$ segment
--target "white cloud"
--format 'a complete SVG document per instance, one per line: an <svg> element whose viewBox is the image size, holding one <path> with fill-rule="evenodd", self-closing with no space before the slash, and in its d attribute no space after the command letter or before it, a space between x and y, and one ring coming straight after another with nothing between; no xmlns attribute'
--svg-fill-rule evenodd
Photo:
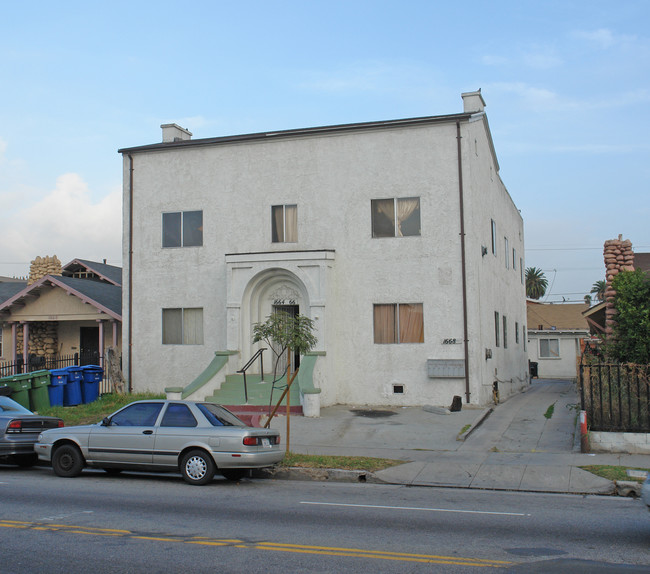
<svg viewBox="0 0 650 574"><path fill-rule="evenodd" d="M4 211L0 217L0 243L3 247L0 270L0 275L26 275L29 268L29 262L37 256L57 255L64 264L75 258L98 260L106 258L110 264L121 265L121 191L118 187L93 204L87 184L77 173L67 173L58 178L54 189L32 204L23 206L15 205L11 212Z"/></svg>
<svg viewBox="0 0 650 574"><path fill-rule="evenodd" d="M633 42L637 39L633 36L616 34L610 30L605 28L600 28L600 29L588 31L582 30L575 31L573 34L576 38L584 40L602 49L608 49L617 45L626 44Z"/></svg>
<svg viewBox="0 0 650 574"><path fill-rule="evenodd" d="M539 70L552 69L560 66L564 63L562 58L558 55L555 48L548 46L533 46L527 49L521 49L516 51L517 56L510 56L490 54L482 55L481 60L484 65L494 67L508 67L525 68Z"/></svg>

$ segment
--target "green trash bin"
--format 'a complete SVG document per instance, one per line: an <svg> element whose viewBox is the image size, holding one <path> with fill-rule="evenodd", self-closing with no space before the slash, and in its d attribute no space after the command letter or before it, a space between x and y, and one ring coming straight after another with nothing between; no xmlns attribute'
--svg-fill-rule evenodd
<svg viewBox="0 0 650 574"><path fill-rule="evenodd" d="M28 410L30 407L29 396L29 392L31 388L32 377L30 372L26 374L19 374L6 377L0 379L0 386L7 385L12 389L12 392L10 398Z"/></svg>
<svg viewBox="0 0 650 574"><path fill-rule="evenodd" d="M29 373L32 377L31 382L31 390L29 391L29 395L31 410L37 412L50 407L50 400L49 398L48 387L50 383L50 374L49 370L40 370Z"/></svg>

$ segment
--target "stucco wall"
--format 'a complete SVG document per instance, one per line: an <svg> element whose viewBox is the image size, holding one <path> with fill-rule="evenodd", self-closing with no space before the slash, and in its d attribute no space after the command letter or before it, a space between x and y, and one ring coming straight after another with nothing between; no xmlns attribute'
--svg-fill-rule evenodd
<svg viewBox="0 0 650 574"><path fill-rule="evenodd" d="M529 360L538 363L538 372L539 378L575 379L577 376L577 362L580 356L580 340L589 336L587 332L581 333L565 333L561 331L555 331L541 332L531 331L528 336L529 342L528 348ZM540 339L558 339L559 345L559 357L555 358L540 357Z"/></svg>
<svg viewBox="0 0 650 574"><path fill-rule="evenodd" d="M427 359L463 359L463 314L456 125L451 123L236 143L133 154L133 342L132 381L136 390L156 390L189 383L209 362L215 350L225 350L234 340L228 331L246 332L255 314L236 309L243 302L227 300L235 272L228 266L226 254L277 253L277 269L287 269L295 264L282 260L281 252L316 250L333 254L320 273L327 277L327 287L317 298L304 269L291 271L305 287L306 310L319 316L319 349L327 353L317 361L323 404L450 404L453 395L464 395L464 379L432 379L427 376ZM486 402L495 376L514 386L525 381L525 356L511 334L511 348L486 361L485 348L493 346L495 309L509 316L512 324L525 322L524 296L517 271L504 269L503 254L482 256L481 245L490 245L490 216L498 218L499 226L523 255L523 222L497 174L483 122L463 126L463 167L467 172L465 188L472 402ZM424 312L424 344L379 345L373 342L373 307L375 303L423 303ZM370 200L394 197L420 197L421 236L372 239ZM175 307L202 307L204 311L204 345L162 345L161 309ZM203 247L161 249L161 217L162 212L203 210ZM271 243L271 205L298 204L298 243ZM125 234L129 228L129 157L125 156ZM268 270L270 265L251 256L249 276ZM239 340L241 364L249 358L246 342ZM128 239L125 235L125 277L129 274ZM124 325L128 326L128 292L125 288ZM392 392L393 384L403 385L405 392L399 396ZM453 338L457 344L443 344Z"/></svg>

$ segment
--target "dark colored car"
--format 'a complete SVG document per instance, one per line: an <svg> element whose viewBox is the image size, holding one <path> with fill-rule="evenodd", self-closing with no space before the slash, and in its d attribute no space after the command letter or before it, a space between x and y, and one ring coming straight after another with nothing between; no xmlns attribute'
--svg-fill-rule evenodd
<svg viewBox="0 0 650 574"><path fill-rule="evenodd" d="M214 403L159 399L133 402L93 425L73 426L42 432L34 448L41 460L51 461L54 472L60 477L78 476L86 466L103 469L109 472L133 470L180 472L188 484L201 485L211 482L216 472L231 480L239 479L253 468L269 467L282 460L284 454L280 448L280 437L278 431L249 426L223 407Z"/></svg>
<svg viewBox="0 0 650 574"><path fill-rule="evenodd" d="M40 433L48 429L63 427L63 420L55 417L49 417L34 414L7 396L0 396L0 463L16 464L20 466L32 466L38 462L38 458L34 451L34 446Z"/></svg>

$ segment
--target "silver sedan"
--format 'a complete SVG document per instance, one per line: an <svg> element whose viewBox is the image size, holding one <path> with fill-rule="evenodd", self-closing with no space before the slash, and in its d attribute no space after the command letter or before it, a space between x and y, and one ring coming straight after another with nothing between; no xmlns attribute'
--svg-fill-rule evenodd
<svg viewBox="0 0 650 574"><path fill-rule="evenodd" d="M280 448L280 437L277 431L249 426L223 407L213 403L176 400L144 400L129 404L96 424L49 430L40 434L34 448L40 460L51 461L54 472L61 477L77 477L85 466L100 468L110 472L125 470L166 471L180 471L186 482L195 485L204 485L212 480L216 471L232 481L243 477L249 469L267 467L281 461L284 455Z"/></svg>

